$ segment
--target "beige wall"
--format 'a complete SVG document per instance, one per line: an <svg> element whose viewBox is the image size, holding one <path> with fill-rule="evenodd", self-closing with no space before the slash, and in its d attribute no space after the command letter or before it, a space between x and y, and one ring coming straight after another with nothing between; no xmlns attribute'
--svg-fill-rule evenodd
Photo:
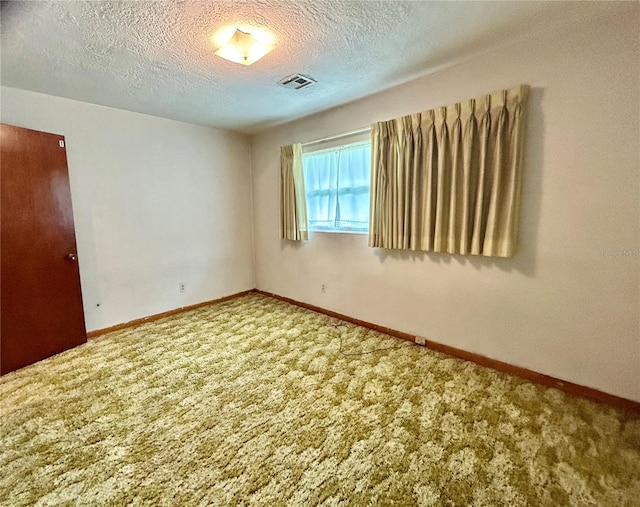
<svg viewBox="0 0 640 507"><path fill-rule="evenodd" d="M640 401L640 258L607 256L603 253L627 250L637 253L640 246L639 180L640 166L640 55L638 5L628 3L610 18L585 22L517 42L448 69L341 107L261 133L253 137L253 185L257 288L299 300L601 390ZM490 259L438 254L416 254L369 249L363 235L317 233L299 246L278 239L278 194L279 146L349 131L369 124L520 84L531 84L527 129L520 249L514 259ZM321 294L320 284L326 283L327 291Z"/></svg>
<svg viewBox="0 0 640 507"><path fill-rule="evenodd" d="M251 162L249 141L246 136L218 130L11 88L3 87L1 91L1 118L4 123L65 135L75 221L82 289L87 329L93 330L254 288L251 201ZM179 283L185 283L185 293L179 293Z"/></svg>

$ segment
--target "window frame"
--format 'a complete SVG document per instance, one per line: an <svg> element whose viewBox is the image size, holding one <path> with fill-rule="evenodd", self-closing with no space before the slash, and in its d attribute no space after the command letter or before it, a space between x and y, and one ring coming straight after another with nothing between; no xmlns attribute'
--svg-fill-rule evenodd
<svg viewBox="0 0 640 507"><path fill-rule="evenodd" d="M371 166L369 161L369 179L365 188L364 184L357 187L349 187L348 190L355 191L366 188L367 195L367 214L368 218L366 228L366 230L359 228L345 226L337 227L311 225L307 205L308 231L315 233L328 233L347 234L368 235L370 224L370 204L369 206L371 191ZM329 147L304 151L302 156L303 162L303 173L305 180L305 189L307 188L307 173L305 165L305 159L307 156L334 152L347 148L359 146L368 146L370 156L371 154L371 139L367 138L339 144L333 145ZM305 190L305 199L308 203L308 197L310 193L317 192L325 192L330 195L332 191L330 188L326 190L314 191L310 192ZM337 189L336 196L338 197L341 191Z"/></svg>

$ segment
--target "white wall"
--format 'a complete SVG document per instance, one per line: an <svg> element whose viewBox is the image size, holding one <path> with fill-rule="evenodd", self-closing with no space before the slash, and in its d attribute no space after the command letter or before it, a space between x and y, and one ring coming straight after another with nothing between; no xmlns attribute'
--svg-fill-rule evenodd
<svg viewBox="0 0 640 507"><path fill-rule="evenodd" d="M251 157L249 140L243 135L6 87L1 88L1 122L65 135L87 330L93 330L254 288L251 201ZM185 292L180 294L178 286L185 282Z"/></svg>
<svg viewBox="0 0 640 507"><path fill-rule="evenodd" d="M640 81L639 4L627 3L608 19L577 20L572 26L516 42L462 64L350 104L260 133L253 138L254 217L257 288L369 321L631 399L640 401L640 259L636 257L608 257L602 252L640 249L639 177L640 169ZM279 240L278 197L279 146L354 130L369 124L520 84L532 85L529 103L519 253L512 259L475 258L441 254L415 254L367 248L365 235L315 233L308 242L297 245ZM327 283L327 293L320 293L320 283Z"/></svg>

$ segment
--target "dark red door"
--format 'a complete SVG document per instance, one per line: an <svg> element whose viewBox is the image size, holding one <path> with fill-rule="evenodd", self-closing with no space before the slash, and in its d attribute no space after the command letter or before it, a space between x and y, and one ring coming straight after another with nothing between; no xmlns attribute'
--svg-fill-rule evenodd
<svg viewBox="0 0 640 507"><path fill-rule="evenodd" d="M0 279L0 373L4 374L35 362L85 342L86 338L66 154L64 136L0 124L0 192L1 196Z"/></svg>

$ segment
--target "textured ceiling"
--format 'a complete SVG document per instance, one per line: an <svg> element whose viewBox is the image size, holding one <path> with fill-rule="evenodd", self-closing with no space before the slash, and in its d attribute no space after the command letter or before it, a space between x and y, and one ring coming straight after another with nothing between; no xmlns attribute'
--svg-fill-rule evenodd
<svg viewBox="0 0 640 507"><path fill-rule="evenodd" d="M447 66L535 30L544 30L550 23L580 18L585 11L579 2L458 2L333 0L313 1L250 0L242 1L91 1L11 1L2 3L1 80L3 85L154 115L251 133L275 124L339 105ZM211 41L218 31L229 26L268 28L275 40L275 49L249 68L214 56L217 47ZM295 71L316 78L318 85L298 90L289 90L275 83Z"/></svg>

